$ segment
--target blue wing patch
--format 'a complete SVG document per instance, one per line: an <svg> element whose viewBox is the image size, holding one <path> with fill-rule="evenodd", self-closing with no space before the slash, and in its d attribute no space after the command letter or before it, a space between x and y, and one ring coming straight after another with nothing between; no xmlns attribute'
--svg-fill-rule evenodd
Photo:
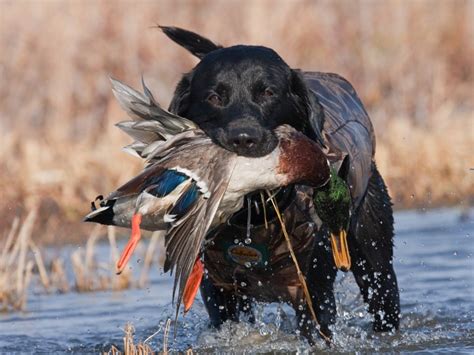
<svg viewBox="0 0 474 355"><path fill-rule="evenodd" d="M173 191L178 186L190 178L186 175L174 170L166 170L159 176L150 177L144 185L146 186L155 185L157 186L147 191L149 193L159 198L163 197L167 195Z"/></svg>
<svg viewBox="0 0 474 355"><path fill-rule="evenodd" d="M167 214L172 215L177 219L181 218L187 211L192 204L196 201L200 194L199 190L195 181L194 180L182 195L181 195L176 203L173 207Z"/></svg>

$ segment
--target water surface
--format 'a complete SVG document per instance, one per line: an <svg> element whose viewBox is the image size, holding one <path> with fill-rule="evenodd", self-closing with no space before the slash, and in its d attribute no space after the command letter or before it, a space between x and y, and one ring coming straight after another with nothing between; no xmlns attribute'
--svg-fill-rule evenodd
<svg viewBox="0 0 474 355"><path fill-rule="evenodd" d="M474 353L474 274L473 251L474 220L472 212L470 217L461 219L459 209L440 209L422 213L412 211L396 213L395 267L399 282L402 313L401 330L393 334L376 334L371 331L371 321L351 274L339 274L336 284L338 319L334 329L334 347L329 351L322 342L316 345L317 350L325 352L389 352ZM32 294L29 299L27 312L0 315L0 351L71 352L96 352L108 350L113 343L121 348L124 324L132 322L136 330L135 338L142 341L156 333L148 342L156 350L162 349L164 325L168 317L173 318L174 310L170 303L172 279L154 269L149 287L118 292L72 293L50 295ZM174 350L193 349L200 352L222 352L233 351L253 353L266 353L286 351L308 353L312 350L307 343L296 335L294 314L289 307L275 304L256 306L257 321L254 325L247 322L225 324L220 331L208 329L207 316L202 303L198 299L191 312L179 321L176 338L169 336L169 347Z"/></svg>

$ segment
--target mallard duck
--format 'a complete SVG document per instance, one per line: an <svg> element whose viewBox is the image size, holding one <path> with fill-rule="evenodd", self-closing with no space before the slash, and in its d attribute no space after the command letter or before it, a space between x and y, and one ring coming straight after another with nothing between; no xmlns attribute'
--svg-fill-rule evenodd
<svg viewBox="0 0 474 355"><path fill-rule="evenodd" d="M349 228L349 224L352 207L352 202L349 188L344 180L340 177L335 169L331 167L331 177L328 183L315 191L314 198L314 203L315 209L318 215L328 228L331 236L331 243L334 261L337 268L347 272L351 266L351 260L347 240L347 232Z"/></svg>
<svg viewBox="0 0 474 355"><path fill-rule="evenodd" d="M290 126L284 125L275 129L280 144L269 154L260 158L243 157L214 144L210 138L192 122L162 109L143 82L144 95L116 80L112 80L113 91L120 104L133 120L122 122L116 125L136 140L124 149L147 160L146 167L142 172L101 201L98 209L92 204L93 210L85 217L85 221L132 228L131 236L117 264L118 274L124 269L141 237L140 229L167 231L165 243L167 256L164 268L165 272L176 269L173 293L179 288L177 300L178 309L183 300L186 311L190 308L202 277L203 267L199 257L205 235L213 227L224 222L243 206L243 197L254 190L269 190L296 183L303 183L316 187L326 184L329 179L329 162L317 144Z"/></svg>

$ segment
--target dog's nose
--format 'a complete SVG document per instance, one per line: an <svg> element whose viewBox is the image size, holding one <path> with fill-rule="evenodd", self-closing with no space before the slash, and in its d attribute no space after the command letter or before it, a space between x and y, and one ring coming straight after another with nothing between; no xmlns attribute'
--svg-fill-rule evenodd
<svg viewBox="0 0 474 355"><path fill-rule="evenodd" d="M249 150L256 147L260 143L261 139L261 134L256 130L242 130L232 130L229 134L229 139L228 137L229 142L236 152L241 153L247 152Z"/></svg>
<svg viewBox="0 0 474 355"><path fill-rule="evenodd" d="M236 148L243 148L245 149L253 147L257 142L257 138L254 136L252 136L247 133L240 133L231 138L232 145Z"/></svg>

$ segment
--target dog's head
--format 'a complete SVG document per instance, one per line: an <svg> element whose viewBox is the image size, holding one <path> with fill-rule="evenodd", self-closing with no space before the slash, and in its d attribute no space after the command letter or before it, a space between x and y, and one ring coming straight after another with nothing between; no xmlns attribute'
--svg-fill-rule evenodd
<svg viewBox="0 0 474 355"><path fill-rule="evenodd" d="M274 50L260 46L240 45L224 48L192 32L172 27L161 27L166 35L202 60L190 73L184 75L176 89L174 97L170 105L170 110L197 123L217 144L240 155L252 157L264 156L273 150L278 143L273 129L283 124L288 124L315 139L320 138L321 122L319 106L309 94L304 81L299 71L291 69Z"/></svg>

